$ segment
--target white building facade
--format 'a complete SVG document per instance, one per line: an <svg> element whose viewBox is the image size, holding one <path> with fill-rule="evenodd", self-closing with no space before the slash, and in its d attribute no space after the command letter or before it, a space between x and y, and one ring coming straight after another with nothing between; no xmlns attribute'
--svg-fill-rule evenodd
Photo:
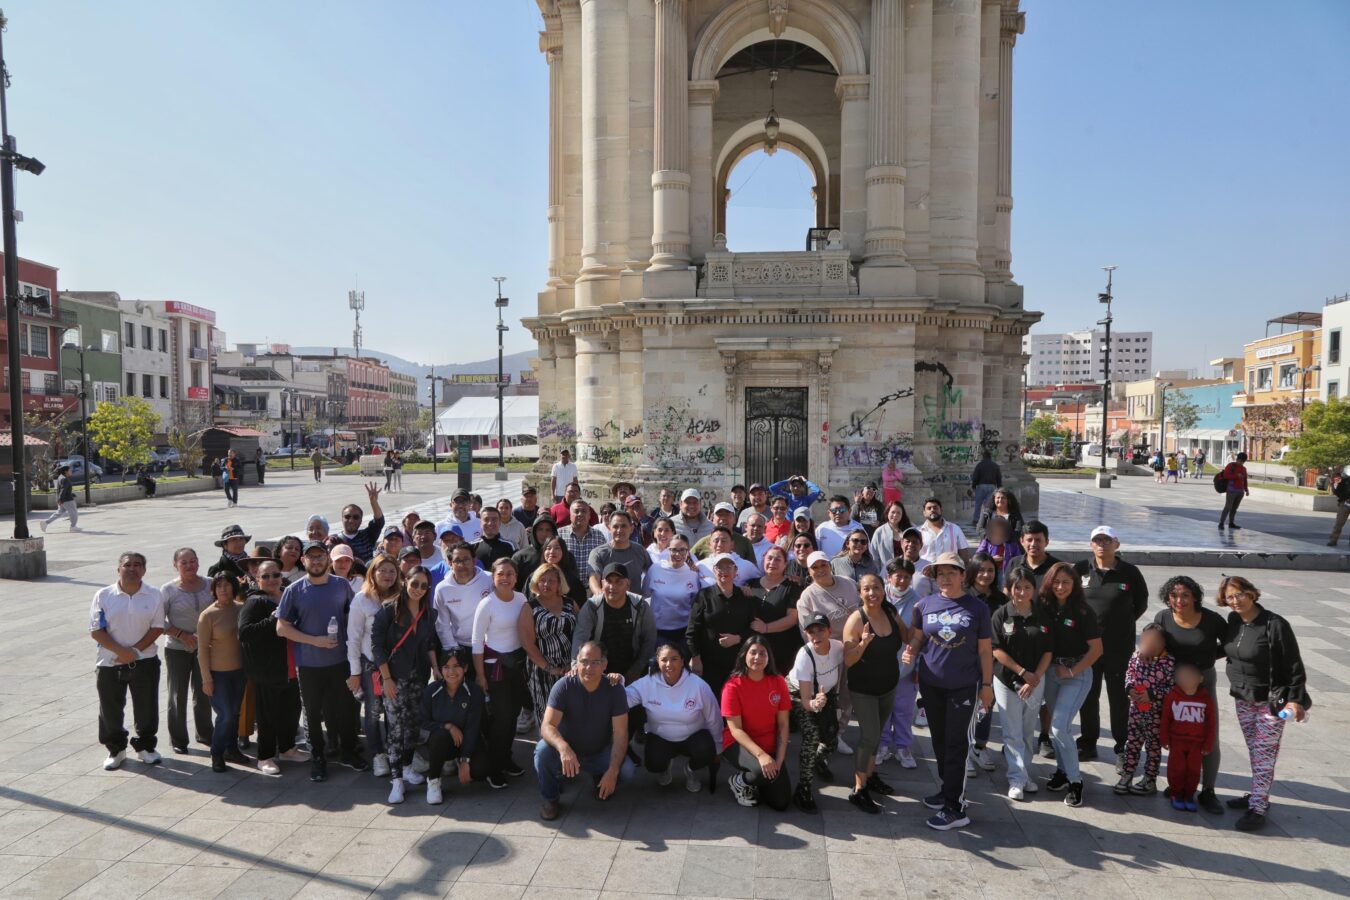
<svg viewBox="0 0 1350 900"><path fill-rule="evenodd" d="M166 431L174 425L173 382L173 363L170 348L170 323L160 304L143 301L123 300L118 303L122 318L122 350L123 394L127 397L138 397L146 400L160 417L159 431Z"/></svg>
<svg viewBox="0 0 1350 900"><path fill-rule="evenodd" d="M1322 314L1321 390L1320 394L1323 401L1344 397L1350 394L1350 359L1345 346L1346 337L1350 335L1350 293L1328 299Z"/></svg>
<svg viewBox="0 0 1350 900"><path fill-rule="evenodd" d="M576 452L585 493L599 495L618 477L645 487L691 484L720 497L734 482L775 481L801 471L831 491L849 492L893 462L904 470L907 496L932 492L969 509L969 470L985 447L996 453L1025 508L1036 508L1036 487L1018 460L1023 336L1040 315L1027 311L1010 269L1012 50L1024 21L1016 0L654 0L540 0L544 26L540 39L549 67L549 275L536 316L524 321L539 343L541 464L566 446ZM725 232L728 177L737 162L758 149L784 149L803 159L815 177L815 227L799 247L771 253L730 253ZM773 117L767 117L770 79L775 78Z"/></svg>
<svg viewBox="0 0 1350 900"><path fill-rule="evenodd" d="M1023 351L1028 356L1026 379L1029 386L1101 382L1105 368L1106 333L1102 330L1093 329L1062 333L1033 333L1023 338ZM1149 377L1152 372L1153 332L1112 332L1111 339L1111 380L1116 381L1133 381Z"/></svg>

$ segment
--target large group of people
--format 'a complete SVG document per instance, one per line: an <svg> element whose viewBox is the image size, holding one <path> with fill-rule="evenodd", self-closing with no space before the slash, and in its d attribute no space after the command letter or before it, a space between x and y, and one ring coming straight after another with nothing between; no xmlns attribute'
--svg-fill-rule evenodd
<svg viewBox="0 0 1350 900"><path fill-rule="evenodd" d="M1158 615L1136 632L1149 607L1149 588L1108 524L1092 531L1089 558L1072 565L1052 556L1046 524L1026 519L994 471L982 472L973 536L945 518L941 500L926 497L916 526L897 493L884 502L870 483L851 496L827 493L803 476L741 488L706 514L699 490L663 490L650 512L632 483L612 484L608 502L594 509L565 459L550 480L551 507L527 484L518 505L456 491L445 519L428 522L413 512L386 527L376 484L366 486L370 515L355 503L341 509L339 530L316 512L298 534L248 547L252 535L232 524L215 543L221 554L204 575L191 545L172 555L176 578L157 589L145 582L146 559L132 550L118 559L117 580L94 595L89 630L98 647L99 741L107 748L106 770L122 767L129 744L143 764L158 764L159 638L165 637L169 741L176 754L204 744L216 772L243 765L278 778L285 764L308 763L310 780L324 782L331 762L388 779L390 804L422 785L429 804L476 783L503 790L533 767L545 820L559 816L563 783L585 773L603 801L645 769L662 788L680 771L687 790L715 792L724 781L737 804L817 812L816 783L835 781L832 753L851 759L850 805L874 815L896 791L885 779L885 764L917 767L916 728L929 731L938 784L922 801L934 830L966 827L968 779L998 767L989 743L998 722L1010 801L1027 802L1042 787L1073 807L1089 802L1083 770L1107 730L1114 746L1117 794L1153 795L1166 757L1168 799L1177 811L1240 809L1239 830L1264 826L1283 727L1306 716L1310 700L1294 630L1244 577L1223 577L1211 609L1198 582L1180 574L1161 585ZM1217 665L1221 660L1250 761L1251 789L1224 803L1214 791L1220 763ZM532 761L516 755L516 740L538 728ZM123 722L127 694L132 702L132 734Z"/></svg>

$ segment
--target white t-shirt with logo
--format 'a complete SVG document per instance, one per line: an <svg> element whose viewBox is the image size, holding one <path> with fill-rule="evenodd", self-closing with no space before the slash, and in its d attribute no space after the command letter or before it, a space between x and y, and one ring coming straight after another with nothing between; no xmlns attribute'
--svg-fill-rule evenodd
<svg viewBox="0 0 1350 900"><path fill-rule="evenodd" d="M817 654L809 643L798 650L793 667L787 677L790 687L799 690L802 681L812 681L817 691L827 692L838 686L844 667L844 646L842 641L831 639L829 652L824 656ZM814 673L812 667L812 657L815 664Z"/></svg>

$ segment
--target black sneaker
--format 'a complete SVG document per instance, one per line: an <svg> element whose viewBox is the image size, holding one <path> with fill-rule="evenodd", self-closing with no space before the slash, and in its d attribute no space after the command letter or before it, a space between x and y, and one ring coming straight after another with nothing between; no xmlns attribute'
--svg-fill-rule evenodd
<svg viewBox="0 0 1350 900"><path fill-rule="evenodd" d="M863 811L870 814L880 814L881 808L871 797L868 790L865 786L864 789L852 791L848 796L848 801L853 805Z"/></svg>
<svg viewBox="0 0 1350 900"><path fill-rule="evenodd" d="M833 774L823 754L817 760L815 766L815 777L827 783L833 783Z"/></svg>
<svg viewBox="0 0 1350 900"><path fill-rule="evenodd" d="M794 805L801 811L808 814L815 814L820 811L809 790L804 790L799 788L794 794L793 799Z"/></svg>
<svg viewBox="0 0 1350 900"><path fill-rule="evenodd" d="M1056 753L1053 744L1048 735L1042 734L1038 744L1041 754L1048 759L1055 759Z"/></svg>
<svg viewBox="0 0 1350 900"><path fill-rule="evenodd" d="M895 789L883 780L874 772L868 779L865 786L868 791L884 795L892 795L896 793Z"/></svg>
<svg viewBox="0 0 1350 900"><path fill-rule="evenodd" d="M484 780L489 787L497 790L504 789L509 785L505 775L495 773L487 775Z"/></svg>
<svg viewBox="0 0 1350 900"><path fill-rule="evenodd" d="M1063 771L1057 769L1046 783L1045 787L1048 791L1057 792L1066 790L1070 784L1068 777Z"/></svg>
<svg viewBox="0 0 1350 900"><path fill-rule="evenodd" d="M942 810L945 806L945 799L943 794L940 793L923 798L922 803L928 808L936 810Z"/></svg>
<svg viewBox="0 0 1350 900"><path fill-rule="evenodd" d="M358 752L351 752L342 754L339 761L341 765L359 772L369 770L369 764L362 754Z"/></svg>
<svg viewBox="0 0 1350 900"><path fill-rule="evenodd" d="M513 761L515 760L509 760L507 764L502 767L501 772L510 778L522 777L526 771Z"/></svg>
<svg viewBox="0 0 1350 900"><path fill-rule="evenodd" d="M311 765L310 781L318 783L326 781L327 773L326 761L322 759L313 759Z"/></svg>
<svg viewBox="0 0 1350 900"><path fill-rule="evenodd" d="M1095 743L1090 745L1079 742L1077 745L1079 761L1095 761L1098 757L1097 748Z"/></svg>
<svg viewBox="0 0 1350 900"><path fill-rule="evenodd" d="M1069 784L1064 799L1065 805L1072 807L1078 807L1082 805L1083 789L1083 783L1081 782L1073 782Z"/></svg>
<svg viewBox="0 0 1350 900"><path fill-rule="evenodd" d="M220 773L224 773L229 771L223 754L211 754L213 772Z"/></svg>
<svg viewBox="0 0 1350 900"><path fill-rule="evenodd" d="M1241 530L1243 526L1240 526L1234 523L1229 523L1229 530Z"/></svg>
<svg viewBox="0 0 1350 900"><path fill-rule="evenodd" d="M225 761L231 763L242 766L250 767L254 765L256 761L234 748L226 749L224 756Z"/></svg>
<svg viewBox="0 0 1350 900"><path fill-rule="evenodd" d="M1243 794L1243 796L1231 798L1225 802L1228 809L1244 811L1249 810L1250 794Z"/></svg>
<svg viewBox="0 0 1350 900"><path fill-rule="evenodd" d="M1214 791L1210 790L1206 790L1199 793L1195 798L1195 803L1206 812L1215 815L1221 815L1224 811L1224 805L1218 798Z"/></svg>
<svg viewBox="0 0 1350 900"><path fill-rule="evenodd" d="M1237 822L1235 826L1237 830L1247 832L1261 830L1266 824L1266 816L1249 809Z"/></svg>

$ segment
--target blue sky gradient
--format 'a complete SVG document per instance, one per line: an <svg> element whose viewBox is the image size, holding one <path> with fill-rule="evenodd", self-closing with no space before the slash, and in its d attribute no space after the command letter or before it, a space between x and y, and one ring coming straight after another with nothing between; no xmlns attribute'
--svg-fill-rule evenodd
<svg viewBox="0 0 1350 900"><path fill-rule="evenodd" d="M19 174L20 253L59 266L63 288L118 290L124 298L177 299L215 308L231 341L350 344L346 291L357 285L366 291L365 344L424 363L465 361L495 355L492 275L506 275L513 317L532 313L546 265L547 70L537 49L538 13L532 0L260 3L96 2L92 0L22 0L6 4L11 126L21 148L49 165L41 178ZM1331 0L1274 6L1243 0L1113 3L1032 0L1016 53L1014 107L1014 272L1048 331L1086 326L1099 316L1100 265L1115 263L1118 327L1156 331L1156 366L1191 368L1261 335L1265 318L1296 309L1320 309L1323 297L1350 289L1350 3ZM737 167L729 228L733 249L800 246L809 177L791 154L779 153L751 173L758 156ZM508 335L507 352L531 346L518 324Z"/></svg>

